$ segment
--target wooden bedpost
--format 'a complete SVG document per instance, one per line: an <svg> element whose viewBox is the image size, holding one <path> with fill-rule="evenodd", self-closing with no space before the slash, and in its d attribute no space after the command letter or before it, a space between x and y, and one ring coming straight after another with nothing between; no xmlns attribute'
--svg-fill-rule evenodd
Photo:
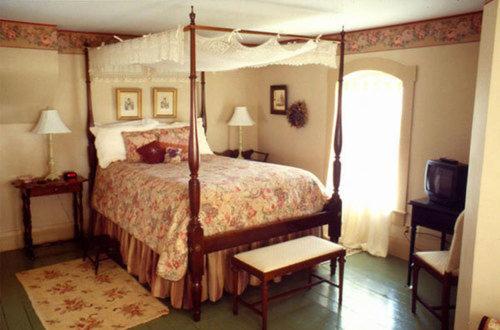
<svg viewBox="0 0 500 330"><path fill-rule="evenodd" d="M333 186L334 190L331 198L325 209L332 212L333 214L332 222L328 225L328 233L331 241L338 242L341 233L342 209L342 201L339 194L339 190L341 173L341 167L340 156L342 148L342 96L344 67L345 45L345 33L343 29L341 33L340 52L340 58L338 78L338 87L337 106L336 121L334 135L334 150L333 173ZM331 262L331 274L335 274L335 263Z"/></svg>
<svg viewBox="0 0 500 330"><path fill-rule="evenodd" d="M201 116L205 133L207 132L207 124L206 105L205 86L206 83L205 78L205 73L203 70L201 73Z"/></svg>
<svg viewBox="0 0 500 330"><path fill-rule="evenodd" d="M199 156L197 132L196 90L196 51L195 30L193 27L195 24L195 14L191 5L189 36L190 34L190 129L189 140L188 161L190 170L189 191L190 213L190 219L188 227L188 266L191 283L191 292L193 317L195 321L199 321L201 316L201 283L204 265L203 232L199 219L200 197L200 183L198 179L199 160Z"/></svg>
<svg viewBox="0 0 500 330"><path fill-rule="evenodd" d="M95 146L95 138L89 128L94 126L94 122L91 91L91 82L89 70L89 44L85 42L84 47L85 69L85 75L87 103L87 111L86 132L88 143L87 149L89 169L88 186L88 200L90 213L89 214L89 223L87 236L87 240L84 241L84 259L87 257L88 245L91 241L93 237L96 218L96 214L92 206L92 197L96 174L97 164L97 158Z"/></svg>
<svg viewBox="0 0 500 330"><path fill-rule="evenodd" d="M84 47L85 67L85 75L87 103L87 112L86 131L88 142L87 150L88 154L89 170L89 196L91 196L94 184L96 172L97 159L96 155L95 142L95 138L91 131L90 132L90 127L94 126L94 122L92 106L91 85L91 81L89 71L89 52L88 50L89 44L85 43Z"/></svg>

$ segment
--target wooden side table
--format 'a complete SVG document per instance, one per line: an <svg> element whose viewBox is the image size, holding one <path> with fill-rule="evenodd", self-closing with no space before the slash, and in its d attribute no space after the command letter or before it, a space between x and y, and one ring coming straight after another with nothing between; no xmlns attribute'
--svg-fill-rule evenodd
<svg viewBox="0 0 500 330"><path fill-rule="evenodd" d="M412 200L409 203L412 207L411 231L410 242L410 247L408 263L407 284L410 287L411 280L413 257L415 249L415 245L417 226L420 226L432 229L441 232L441 243L440 247L443 251L446 247L446 234L454 234L454 228L457 217L463 211L463 206L455 206L453 207L445 206L431 202L427 197L422 199Z"/></svg>
<svg viewBox="0 0 500 330"><path fill-rule="evenodd" d="M242 151L242 155L244 159L257 161L266 162L269 155L269 153L266 153L258 151L251 149L246 150ZM239 153L238 149L231 150L229 149L222 152L213 152L217 155L224 156L232 158L237 158L239 154Z"/></svg>
<svg viewBox="0 0 500 330"><path fill-rule="evenodd" d="M12 185L21 191L23 217L24 233L25 251L27 256L31 259L35 258L33 241L32 236L32 222L30 202L32 197L52 195L68 193L72 193L73 199L74 238L83 243L83 204L82 200L83 184L87 179L83 177L79 176L75 179L66 181L62 179L51 181L35 181L27 183L19 180L12 181Z"/></svg>

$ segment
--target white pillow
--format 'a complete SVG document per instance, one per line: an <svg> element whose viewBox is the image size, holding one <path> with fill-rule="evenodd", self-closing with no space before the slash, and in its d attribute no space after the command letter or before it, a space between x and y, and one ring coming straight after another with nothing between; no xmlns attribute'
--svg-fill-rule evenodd
<svg viewBox="0 0 500 330"><path fill-rule="evenodd" d="M199 150L200 154L208 154L212 155L214 154L209 145L206 136L205 131L203 127L203 119L198 117L197 122L198 140ZM189 126L189 123L185 122L173 122L175 123L167 124L169 129L170 128L183 127Z"/></svg>
<svg viewBox="0 0 500 330"><path fill-rule="evenodd" d="M94 126L89 128L93 135L96 137L100 129L105 129L110 128L121 127L138 126L150 124L155 124L160 125L160 122L156 120L148 118L138 120L130 121L118 121L110 123L104 124L97 124Z"/></svg>
<svg viewBox="0 0 500 330"><path fill-rule="evenodd" d="M95 143L99 166L104 169L113 162L127 159L126 158L126 151L123 139L121 134L122 132L143 131L154 129L159 125L159 122L155 120L150 119L148 120L141 120L139 121L114 123L91 127L90 130L96 136Z"/></svg>

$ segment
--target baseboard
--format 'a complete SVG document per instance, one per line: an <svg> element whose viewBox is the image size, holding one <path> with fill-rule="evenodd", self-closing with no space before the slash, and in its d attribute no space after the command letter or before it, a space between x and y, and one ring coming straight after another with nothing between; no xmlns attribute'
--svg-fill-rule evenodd
<svg viewBox="0 0 500 330"><path fill-rule="evenodd" d="M34 228L32 234L34 244L38 244L55 241L69 239L73 237L73 222L67 222L49 226ZM18 249L24 247L23 230L19 229L3 233L0 234L0 252Z"/></svg>
<svg viewBox="0 0 500 330"><path fill-rule="evenodd" d="M409 243L405 238L401 237L397 237L391 236L389 239L389 247L388 254L399 258L404 260L408 260L409 247Z"/></svg>
<svg viewBox="0 0 500 330"><path fill-rule="evenodd" d="M410 243L409 238L409 232L405 236L405 232L409 231L409 228L405 226L391 225L391 233L389 239L389 254L408 261L409 255L409 247ZM417 227L417 235L415 243L415 251L432 251L439 250L440 246L440 238L437 236L441 233L422 227Z"/></svg>

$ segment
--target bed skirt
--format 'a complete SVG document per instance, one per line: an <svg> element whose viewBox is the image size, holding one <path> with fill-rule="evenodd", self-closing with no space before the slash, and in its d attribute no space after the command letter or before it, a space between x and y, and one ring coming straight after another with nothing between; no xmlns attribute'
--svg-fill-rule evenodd
<svg viewBox="0 0 500 330"><path fill-rule="evenodd" d="M157 275L156 270L159 255L145 244L135 238L112 221L97 213L96 234L106 234L120 242L120 253L129 273L135 276L141 284L147 284L153 296L160 298L170 298L172 307L190 309L191 305L191 300L189 280L189 276L185 276L179 281L169 281ZM312 229L279 237L263 242L258 242L211 253L205 256L204 274L202 280L202 301L210 300L214 302L220 299L225 291L232 293L232 273L229 265L230 257L236 253L266 245L272 244L307 235L315 235L320 236L321 228ZM249 278L245 272L238 272L239 293L243 292L247 285L259 285L258 280L253 277Z"/></svg>

